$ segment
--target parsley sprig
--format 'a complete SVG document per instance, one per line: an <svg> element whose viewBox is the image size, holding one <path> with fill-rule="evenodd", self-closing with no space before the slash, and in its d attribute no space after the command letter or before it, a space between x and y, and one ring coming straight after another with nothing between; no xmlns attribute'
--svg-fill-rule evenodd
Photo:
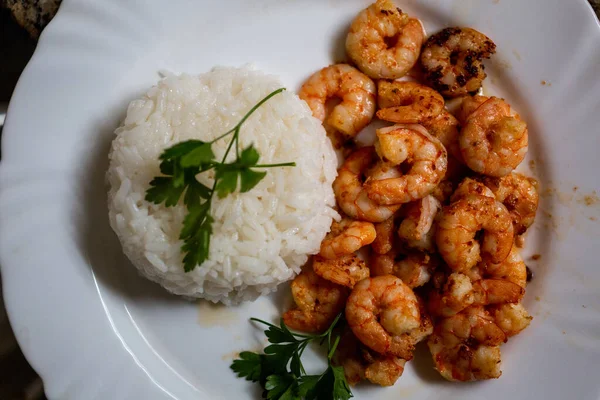
<svg viewBox="0 0 600 400"><path fill-rule="evenodd" d="M347 400L353 396L345 377L343 367L339 366L333 366L331 361L340 340L340 335L333 336L334 329L340 320L341 313L324 333L316 335L307 335L291 332L282 320L279 326L254 318L250 319L268 326L265 334L271 344L264 349L264 355L252 352L241 352L239 359L234 360L230 367L238 376L250 381L260 383L264 390L263 397L270 400ZM320 375L307 375L301 360L302 355L309 343L317 340L321 344L327 341L328 353L328 368Z"/></svg>
<svg viewBox="0 0 600 400"><path fill-rule="evenodd" d="M184 219L180 237L184 242L182 246L184 268L187 273L208 259L213 219L210 213L214 193L221 199L236 191L239 183L241 193L248 192L258 184L266 175L266 171L257 171L256 168L265 168L295 166L294 162L271 164L258 164L260 155L253 145L240 150L239 136L242 125L255 111L272 97L286 89L281 88L269 94L248 111L236 126L209 142L198 140L190 140L179 143L165 150L160 156L160 170L163 175L156 177L151 181L145 197L147 201L157 204L163 203L168 207L176 206L184 193L183 202L188 212ZM233 135L221 160L216 160L212 148L212 144L230 135ZM197 175L212 169L215 173L213 186L209 187L197 181ZM233 162L225 162L234 145L236 158Z"/></svg>

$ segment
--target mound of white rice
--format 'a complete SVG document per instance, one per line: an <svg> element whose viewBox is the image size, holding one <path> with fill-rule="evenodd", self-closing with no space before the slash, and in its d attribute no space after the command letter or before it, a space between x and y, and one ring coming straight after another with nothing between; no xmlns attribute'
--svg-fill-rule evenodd
<svg viewBox="0 0 600 400"><path fill-rule="evenodd" d="M189 273L184 272L179 235L187 208L182 204L168 208L163 205L155 205L143 200L150 181L160 175L158 158L164 149L182 141L193 139L209 140L229 130L239 122L246 112L268 94L282 85L277 79L245 66L241 68L219 68L200 76L168 75L142 97L130 103L123 126L117 129L110 154L109 183L109 213L111 226L118 235L125 253L144 276L162 285L173 293L229 304L250 300L275 290L277 285L294 277L311 254L317 253L321 242L337 214L333 209L335 202L332 186L336 173L336 160L334 152L319 121L313 117L308 106L289 90L276 95L256 111L243 125L240 134L240 144L244 147L253 143L260 153L260 163L296 162L297 167L269 168L265 178L252 190L246 193L234 193L223 199L214 198L211 213L214 219L209 259ZM217 160L222 158L230 137L212 144ZM197 178L204 184L212 186L212 171Z"/></svg>

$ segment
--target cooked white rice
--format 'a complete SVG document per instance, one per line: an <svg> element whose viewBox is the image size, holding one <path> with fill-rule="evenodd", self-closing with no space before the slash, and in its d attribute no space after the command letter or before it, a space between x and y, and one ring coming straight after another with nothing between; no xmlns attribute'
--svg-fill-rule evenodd
<svg viewBox="0 0 600 400"><path fill-rule="evenodd" d="M277 285L294 277L310 255L316 253L336 213L333 209L335 202L332 186L336 173L336 160L334 152L319 121L313 118L307 104L290 91L278 94L257 110L243 125L239 142L245 147L253 142L261 156L260 163L296 162L296 167L270 168L266 177L250 192L232 194L223 199L214 198L211 213L215 219L208 260L188 273L184 272L179 235L186 209L182 204L169 208L144 201L145 193L153 177L160 175L158 157L165 148L189 139L211 140L236 125L247 111L269 93L283 85L277 79L248 67L240 68L218 68L203 75L168 75L142 97L130 103L123 126L117 129L110 154L109 183L109 213L111 226L118 235L125 253L143 275L177 294L230 304L253 299L276 289ZM223 139L212 146L218 160L223 156L228 140ZM198 179L210 186L212 181L210 173Z"/></svg>

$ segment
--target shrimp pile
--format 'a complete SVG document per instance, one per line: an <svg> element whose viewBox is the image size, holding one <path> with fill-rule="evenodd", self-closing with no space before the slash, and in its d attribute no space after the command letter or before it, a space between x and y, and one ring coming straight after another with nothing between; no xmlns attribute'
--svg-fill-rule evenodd
<svg viewBox="0 0 600 400"><path fill-rule="evenodd" d="M418 342L426 341L438 373L450 381L467 381L497 378L501 375L501 345L524 330L532 319L522 304L528 280L528 270L520 254L524 235L534 221L538 204L537 181L514 171L528 152L528 126L504 99L477 95L486 76L481 62L495 53L495 44L487 36L470 28L450 27L426 38L420 21L399 9L389 0L378 0L355 17L345 42L349 63L327 66L308 79L298 94L327 128L341 134L351 152L345 154L333 186L341 218L334 222L317 255L293 281L292 291L296 306L283 315L289 327L306 332L321 332L343 311L347 325L334 361L343 367L350 385L364 380L383 386L393 385L401 376ZM352 141L375 117L390 124L376 130L375 144L363 147ZM424 82L397 80L420 67ZM446 109L446 99L458 97L461 105ZM328 112L327 99L337 97L340 102Z"/></svg>

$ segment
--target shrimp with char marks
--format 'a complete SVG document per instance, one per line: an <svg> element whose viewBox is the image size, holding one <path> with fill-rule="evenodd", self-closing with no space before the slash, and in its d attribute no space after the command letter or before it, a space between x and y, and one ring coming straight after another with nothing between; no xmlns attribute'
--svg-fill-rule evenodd
<svg viewBox="0 0 600 400"><path fill-rule="evenodd" d="M451 381L468 381L498 378L501 374L500 366L501 358L499 345L506 341L506 335L495 323L493 319L482 306L472 306L451 317L444 318L437 323L432 334L429 338L428 345L433 357L435 367L444 378Z"/></svg>
<svg viewBox="0 0 600 400"><path fill-rule="evenodd" d="M396 125L390 127L378 129L376 133L378 138L377 150L381 157L397 167L395 169L399 170L402 163L408 165L408 171L399 177L383 179L372 177L366 181L365 185L369 198L379 204L390 205L405 203L423 198L432 192L443 178L446 172L447 164L447 156L446 149L437 139L433 137L420 125Z"/></svg>
<svg viewBox="0 0 600 400"><path fill-rule="evenodd" d="M351 254L358 250L362 247L370 244L376 239L376 231L373 223L362 221L355 221L348 218L343 218L340 222L334 221L330 231L322 242L319 255L324 258L329 259L334 259Z"/></svg>
<svg viewBox="0 0 600 400"><path fill-rule="evenodd" d="M313 333L319 333L325 331L337 316L343 309L348 295L348 290L344 287L336 285L318 276L312 269L307 267L292 281L291 286L292 295L296 304L296 308L289 310L283 314L284 323L290 328L299 331Z"/></svg>
<svg viewBox="0 0 600 400"><path fill-rule="evenodd" d="M424 40L424 30L419 20L409 17L398 8L389 0L378 0L373 4L359 13L352 23L346 39L346 50L349 57L358 67L362 71L373 79L396 79L405 75L415 64L419 58L421 47Z"/></svg>
<svg viewBox="0 0 600 400"><path fill-rule="evenodd" d="M491 97L470 114L466 121L464 126L459 135L459 143L462 157L467 166L474 171L481 174L496 177L501 177L509 174L523 161L528 149L528 131L526 123L516 114L512 111L510 106L503 100L495 97Z"/></svg>
<svg viewBox="0 0 600 400"><path fill-rule="evenodd" d="M396 81L392 82L384 81L378 81L378 105L380 109L376 113L377 117L383 120L396 123L411 124L421 123L438 117L444 109L444 100L442 96L434 90L426 86L415 82L403 81Z"/></svg>
<svg viewBox="0 0 600 400"><path fill-rule="evenodd" d="M366 346L383 355L391 355L408 360L412 359L412 353L414 349L414 339L410 334L421 327L421 315L417 298L410 288L397 277L390 275L386 275L362 280L355 285L346 304L345 316L349 326L358 339Z"/></svg>
<svg viewBox="0 0 600 400"><path fill-rule="evenodd" d="M315 117L337 130L350 137L354 137L372 120L376 106L376 86L372 80L352 66L345 64L336 64L322 69L311 76L302 87L298 94L301 99L306 101ZM326 100L335 97L340 98L341 102L334 107L330 114L326 117Z"/></svg>
<svg viewBox="0 0 600 400"><path fill-rule="evenodd" d="M487 261L494 263L498 263L506 259L512 247L513 241L513 228L510 216L504 206L493 198L477 195L468 195L442 209L438 222L436 233L436 243L439 252L450 268L457 272L463 272L472 268L483 258ZM482 245L476 239L476 235L483 229Z"/></svg>
<svg viewBox="0 0 600 400"><path fill-rule="evenodd" d="M322 278L339 285L345 286L351 288L355 286L356 282L368 278L370 274L369 269L365 262L359 258L354 254L349 254L336 259L326 259L319 256L315 256L313 264L314 272Z"/></svg>
<svg viewBox="0 0 600 400"><path fill-rule="evenodd" d="M477 91L481 86L483 80L486 76L482 60L494 54L496 46L487 36L471 28L464 28L452 27L444 29L428 38L423 47L420 59L426 81L435 89L445 96L452 97L462 96Z"/></svg>
<svg viewBox="0 0 600 400"><path fill-rule="evenodd" d="M374 146L356 149L344 162L338 171L338 175L333 183L333 188L338 204L345 214L355 219L377 223L382 222L392 217L396 211L400 208L400 204L396 205L380 205L369 198L367 192L363 186L363 182L368 176L374 179L383 179L392 178L400 176L400 172L393 168L380 168L375 164L377 157Z"/></svg>

